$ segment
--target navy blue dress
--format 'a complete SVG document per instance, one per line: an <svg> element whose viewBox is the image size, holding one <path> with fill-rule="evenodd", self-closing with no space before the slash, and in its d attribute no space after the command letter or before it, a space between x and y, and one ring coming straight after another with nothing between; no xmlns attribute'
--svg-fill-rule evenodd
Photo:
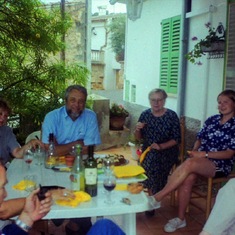
<svg viewBox="0 0 235 235"><path fill-rule="evenodd" d="M174 139L179 144L181 140L180 129L180 124L179 119L176 113L168 108L165 113L165 114L159 117L156 117L152 114L151 109L147 109L141 114L138 121L144 123L148 124L141 130L142 137L144 141L142 151L143 151L149 146L154 143L160 144L168 141ZM153 194L159 191L166 185L169 174L172 167L178 161L179 149L179 145L172 146L173 147L159 151L154 149L150 150L147 154L144 160L141 165L145 169L148 179L144 181L144 186L149 189L151 189Z"/></svg>

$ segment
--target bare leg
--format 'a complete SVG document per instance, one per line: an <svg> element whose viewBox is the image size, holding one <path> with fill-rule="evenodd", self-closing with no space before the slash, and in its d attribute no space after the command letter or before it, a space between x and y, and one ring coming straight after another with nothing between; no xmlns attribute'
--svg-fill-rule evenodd
<svg viewBox="0 0 235 235"><path fill-rule="evenodd" d="M193 186L197 178L197 175L195 174L190 174L185 180L181 186L179 187L178 192L178 198L179 204L178 213L178 217L182 220L186 219L185 218L185 212L189 202L191 195L192 190L192 186Z"/></svg>
<svg viewBox="0 0 235 235"><path fill-rule="evenodd" d="M164 197L174 190L178 188L185 180L191 173L196 174L207 177L212 177L215 175L215 171L216 169L214 163L209 160L205 158L195 158L197 157L188 159L184 162L174 171L165 187L159 192L156 194L154 196L157 201L161 201Z"/></svg>

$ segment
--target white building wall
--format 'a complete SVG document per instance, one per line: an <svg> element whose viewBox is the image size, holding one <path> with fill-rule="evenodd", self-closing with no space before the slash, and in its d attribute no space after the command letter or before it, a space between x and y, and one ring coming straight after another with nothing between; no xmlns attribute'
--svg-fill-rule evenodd
<svg viewBox="0 0 235 235"><path fill-rule="evenodd" d="M147 97L150 90L159 86L160 58L161 20L171 17L181 15L183 0L172 0L168 1L162 0L146 0L143 4L142 14L140 19L133 21L128 20L127 31L125 69L125 78L130 81L130 85L136 85L136 104L145 106L149 106L148 97ZM223 73L224 59L212 59L208 60L206 55L201 58L202 65L193 65L185 59L184 61L187 63L186 84L184 84L186 90L185 103L185 116L197 119L203 122L210 115L217 113L217 104L216 100L217 96L223 89ZM192 36L196 36L200 39L205 37L208 31L204 24L211 21L213 27L217 27L219 22L222 22L224 27L226 26L226 0L192 0L192 9L191 13L186 15L190 16L189 37L189 52L196 42L191 40ZM177 109L177 95L168 94L169 96L167 100L166 106L176 111ZM216 12L209 13L210 5L216 6Z"/></svg>
<svg viewBox="0 0 235 235"><path fill-rule="evenodd" d="M104 52L104 65L105 63L104 72L104 78L103 85L105 90L111 90L116 89L116 70L120 70L121 66L120 67L120 63L116 62L115 58L115 54L112 50L110 44L110 40L108 40L109 35L107 32L107 27L109 19L108 20L106 16L104 16L104 20L96 21L92 21L92 29L94 26L94 30L91 33L91 50L103 50Z"/></svg>
<svg viewBox="0 0 235 235"><path fill-rule="evenodd" d="M136 85L136 103L145 106L149 106L148 95L149 91L155 88L159 87L160 59L161 35L161 21L166 18L172 17L181 14L181 1L177 0L171 0L169 5L169 1L157 0L148 0L144 2L142 12L141 18L133 22L133 21L128 20L127 31L128 33L126 45L125 74L126 79L130 81L130 85ZM176 100L175 96L170 96L167 100L166 106L176 111Z"/></svg>
<svg viewBox="0 0 235 235"><path fill-rule="evenodd" d="M188 63L186 91L185 115L202 121L202 124L206 118L218 112L217 109L217 96L223 89L223 79L224 59L207 59L207 55L201 58L202 65L195 65ZM192 10L190 20L189 43L189 51L191 50L196 42L191 40L192 37L197 36L199 40L203 38L207 35L208 30L205 26L205 23L210 22L214 28L217 28L219 22L222 22L224 27L226 26L226 0L214 1L196 0L192 0ZM211 4L216 7L216 12L209 12L210 6Z"/></svg>

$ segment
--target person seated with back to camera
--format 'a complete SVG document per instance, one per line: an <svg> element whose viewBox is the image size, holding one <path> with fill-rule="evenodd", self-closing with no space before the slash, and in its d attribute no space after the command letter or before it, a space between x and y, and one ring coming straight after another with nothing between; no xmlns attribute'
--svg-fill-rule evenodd
<svg viewBox="0 0 235 235"><path fill-rule="evenodd" d="M182 163L173 173L170 177L168 182L164 188L153 196L148 198L153 208L160 208L160 203L171 191L178 189L178 200L179 202L178 217L168 221L164 228L165 232L174 232L177 228L182 228L186 226L185 214L191 195L192 188L198 176L209 177L227 176L233 169L235 150L235 91L231 90L224 90L219 94L217 98L219 114L209 117L205 122L202 128L197 135L197 139L192 150L189 155L189 158Z"/></svg>
<svg viewBox="0 0 235 235"><path fill-rule="evenodd" d="M82 144L82 153L87 154L88 145L99 145L101 142L97 119L96 113L89 109L85 108L87 99L87 92L86 88L80 85L72 85L66 88L65 95L65 105L57 109L53 110L46 115L43 122L42 129L42 141L48 149L49 143L48 137L50 133L54 134L56 145L55 143L55 148L58 155L62 156L70 153L72 146L78 144ZM80 235L84 234L85 235L89 229L92 225L90 217L86 218L78 218L70 219L69 223L65 226L66 234L69 235L77 234L79 230ZM59 226L63 223L63 219L59 220L53 220L55 225Z"/></svg>
<svg viewBox="0 0 235 235"><path fill-rule="evenodd" d="M198 235L234 235L235 233L235 202L234 198L235 194L235 179L230 179L219 191L216 197L216 200L212 210L209 217L206 222L206 223L203 228L203 231Z"/></svg>

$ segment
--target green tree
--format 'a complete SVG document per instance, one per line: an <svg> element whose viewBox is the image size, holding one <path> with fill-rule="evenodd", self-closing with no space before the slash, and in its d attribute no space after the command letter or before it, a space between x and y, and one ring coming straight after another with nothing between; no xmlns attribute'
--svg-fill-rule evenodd
<svg viewBox="0 0 235 235"><path fill-rule="evenodd" d="M108 27L111 34L110 33L111 46L113 51L116 55L117 60L124 60L125 46L125 35L126 19L126 15L120 15L120 16L113 18L111 22L109 23Z"/></svg>
<svg viewBox="0 0 235 235"><path fill-rule="evenodd" d="M68 83L77 83L86 86L89 72L87 68L82 64L71 64L65 63L59 59L58 53L63 50L65 46L62 40L63 36L71 26L71 21L69 16L65 14L62 18L59 6L48 9L45 8L39 0L0 0L0 90L0 96L9 102L14 112L19 115L22 123L27 132L26 123L32 125L34 129L38 129L47 112L62 105L63 93Z"/></svg>

